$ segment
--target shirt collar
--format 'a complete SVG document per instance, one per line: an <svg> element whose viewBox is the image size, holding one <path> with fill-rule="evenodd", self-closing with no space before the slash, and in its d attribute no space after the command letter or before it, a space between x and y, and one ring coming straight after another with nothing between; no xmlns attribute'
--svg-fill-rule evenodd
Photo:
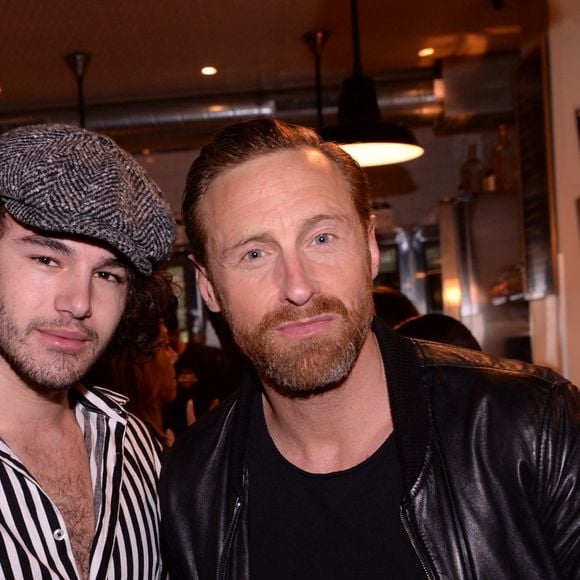
<svg viewBox="0 0 580 580"><path fill-rule="evenodd" d="M77 405L81 405L89 411L99 413L111 418L119 419L119 417L125 420L127 416L127 412L124 407L128 400L126 396L105 388L98 386L89 386L82 384L78 384L70 389L69 394L69 399L72 409Z"/></svg>

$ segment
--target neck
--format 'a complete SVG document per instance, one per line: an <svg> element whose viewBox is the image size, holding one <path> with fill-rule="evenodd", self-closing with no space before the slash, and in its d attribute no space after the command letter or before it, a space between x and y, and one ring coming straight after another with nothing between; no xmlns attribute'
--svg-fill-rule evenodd
<svg viewBox="0 0 580 580"><path fill-rule="evenodd" d="M358 464L374 453L392 432L392 424L383 362L374 334L370 331L352 370L338 388L305 399L285 397L265 383L263 401L265 418L269 433L278 449L286 459L301 469L314 473L324 473L343 470Z"/></svg>
<svg viewBox="0 0 580 580"><path fill-rule="evenodd" d="M70 408L68 400L68 390L49 392L41 392L33 389L18 376L12 370L4 360L0 358L0 399L2 403L0 407L0 433L29 427L35 425L60 425L70 414Z"/></svg>

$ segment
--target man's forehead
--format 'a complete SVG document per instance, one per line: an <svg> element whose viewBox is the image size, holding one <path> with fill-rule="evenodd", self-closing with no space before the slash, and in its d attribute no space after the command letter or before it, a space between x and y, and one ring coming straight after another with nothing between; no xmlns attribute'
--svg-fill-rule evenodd
<svg viewBox="0 0 580 580"><path fill-rule="evenodd" d="M301 148L284 149L261 153L251 157L233 166L227 168L218 175L213 182L239 173L250 174L254 173L258 176L263 172L264 167L275 168L275 171L280 173L298 167L302 169L310 169L314 171L325 168L330 170L336 166L325 154L318 150L307 147L299 147Z"/></svg>
<svg viewBox="0 0 580 580"><path fill-rule="evenodd" d="M349 185L339 168L320 151L305 148L273 152L256 156L222 172L209 183L204 198L209 201L209 206L240 201L244 203L244 197L249 197L254 203L260 201L261 197L267 197L278 191L282 193L286 189L289 194L296 191L296 198L302 188L310 188L322 192L326 190L335 192L340 197L339 192L343 192L346 198L351 198ZM224 211L228 208L220 206L220 211ZM200 206L204 205L203 197Z"/></svg>

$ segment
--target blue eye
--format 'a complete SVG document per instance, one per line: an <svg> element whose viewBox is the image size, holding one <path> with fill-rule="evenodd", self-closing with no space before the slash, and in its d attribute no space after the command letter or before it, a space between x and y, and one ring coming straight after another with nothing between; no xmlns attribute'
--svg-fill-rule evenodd
<svg viewBox="0 0 580 580"><path fill-rule="evenodd" d="M249 260L255 260L261 257L262 257L263 253L261 250L258 250L254 249L249 251L245 254L245 258Z"/></svg>
<svg viewBox="0 0 580 580"><path fill-rule="evenodd" d="M318 245L323 245L328 244L331 238L330 234L320 234L315 237L315 243Z"/></svg>

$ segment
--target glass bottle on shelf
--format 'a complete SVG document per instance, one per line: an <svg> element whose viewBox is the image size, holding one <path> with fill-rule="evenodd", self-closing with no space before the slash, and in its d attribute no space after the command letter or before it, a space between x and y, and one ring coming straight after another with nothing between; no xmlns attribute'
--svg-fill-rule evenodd
<svg viewBox="0 0 580 580"><path fill-rule="evenodd" d="M472 143L468 145L468 155L466 160L462 164L460 170L461 187L463 191L476 193L481 191L482 189L484 173L483 166L477 155L477 145Z"/></svg>
<svg viewBox="0 0 580 580"><path fill-rule="evenodd" d="M492 192L496 190L495 174L492 169L487 169L484 174L482 190L488 192Z"/></svg>
<svg viewBox="0 0 580 580"><path fill-rule="evenodd" d="M501 124L498 128L498 134L497 141L492 153L492 163L495 180L496 189L503 191L515 188L517 184L517 174L516 159L515 152L508 133L508 129L505 124Z"/></svg>

